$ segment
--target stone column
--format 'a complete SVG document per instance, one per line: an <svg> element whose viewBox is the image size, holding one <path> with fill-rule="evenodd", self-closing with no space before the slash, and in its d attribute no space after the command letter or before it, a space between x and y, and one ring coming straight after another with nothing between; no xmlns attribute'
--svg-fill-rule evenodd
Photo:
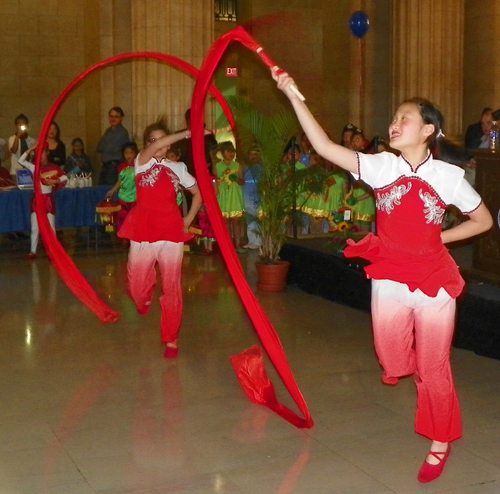
<svg viewBox="0 0 500 494"><path fill-rule="evenodd" d="M206 54L213 40L214 24L214 15L213 0L184 0L180 1L150 0L131 0L132 14L132 51L154 51L178 57L190 63L199 69ZM140 139L145 126L157 119L159 115L165 114L170 130L174 131L185 127L184 113L190 106L195 80L189 75L173 66L157 61L134 61L132 71L134 128L133 133ZM212 109L207 106L206 118L207 126L212 126Z"/></svg>
<svg viewBox="0 0 500 494"><path fill-rule="evenodd" d="M393 110L401 101L414 96L420 96L428 99L439 106L445 117L445 133L451 140L459 140L461 132L463 99L463 60L464 0L400 0L392 2L393 32L391 52L393 61Z"/></svg>

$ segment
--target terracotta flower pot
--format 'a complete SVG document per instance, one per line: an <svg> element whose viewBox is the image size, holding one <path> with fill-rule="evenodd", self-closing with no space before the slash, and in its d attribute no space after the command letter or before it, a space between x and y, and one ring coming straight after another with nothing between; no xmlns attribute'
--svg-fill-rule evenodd
<svg viewBox="0 0 500 494"><path fill-rule="evenodd" d="M267 264L257 261L256 266L258 277L257 288L262 291L273 292L283 291L286 285L286 280L290 264L288 261L275 261L277 264Z"/></svg>

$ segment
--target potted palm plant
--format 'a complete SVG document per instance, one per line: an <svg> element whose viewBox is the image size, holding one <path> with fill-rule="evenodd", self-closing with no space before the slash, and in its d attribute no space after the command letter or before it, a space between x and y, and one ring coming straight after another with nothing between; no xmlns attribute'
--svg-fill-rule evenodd
<svg viewBox="0 0 500 494"><path fill-rule="evenodd" d="M256 265L259 279L257 288L267 291L279 291L285 287L289 263L279 260L280 251L289 236L291 223L300 224L302 219L301 206L310 194L324 192L326 185L326 171L320 167L301 168L293 163L287 164L283 162L284 151L291 138L299 132L300 125L293 111L281 109L268 116L257 110L249 101L239 97L229 97L227 100L237 123L237 138L238 146L248 149L252 146L256 146L260 149L262 166L258 168L255 177L260 198L260 209L255 221L257 225L257 234L261 237L260 260ZM271 271L273 280L269 284L265 281L263 272Z"/></svg>

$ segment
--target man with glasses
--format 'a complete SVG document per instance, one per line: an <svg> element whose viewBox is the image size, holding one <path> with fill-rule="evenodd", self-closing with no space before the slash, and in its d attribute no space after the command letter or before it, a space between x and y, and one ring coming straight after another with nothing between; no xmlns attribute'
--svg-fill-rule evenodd
<svg viewBox="0 0 500 494"><path fill-rule="evenodd" d="M122 154L122 146L126 143L130 141L128 130L122 124L124 113L121 107L112 107L108 114L110 127L106 129L98 144L97 152L101 154L102 168L99 177L99 185L115 185L118 177L117 167L123 161Z"/></svg>

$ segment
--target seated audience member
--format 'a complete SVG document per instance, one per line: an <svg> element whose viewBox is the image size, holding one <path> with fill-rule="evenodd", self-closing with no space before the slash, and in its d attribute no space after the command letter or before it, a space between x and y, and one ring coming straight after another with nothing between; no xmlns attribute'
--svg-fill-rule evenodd
<svg viewBox="0 0 500 494"><path fill-rule="evenodd" d="M23 114L19 114L15 120L16 131L14 135L10 136L8 140L8 149L11 154L11 161L10 174L16 177L16 172L23 168L18 162L19 157L35 144L35 140L28 135L28 129L29 119Z"/></svg>
<svg viewBox="0 0 500 494"><path fill-rule="evenodd" d="M369 143L365 137L363 132L359 129L357 129L353 134L351 140L351 149L355 151L359 151L363 152L367 147Z"/></svg>
<svg viewBox="0 0 500 494"><path fill-rule="evenodd" d="M48 160L49 162L61 167L64 167L66 158L66 149L65 145L60 138L60 129L58 125L54 120L50 124L47 134L46 141L49 147L49 156Z"/></svg>
<svg viewBox="0 0 500 494"><path fill-rule="evenodd" d="M299 142L299 146L301 152L299 160L303 164L307 167L310 166L310 158L313 151L312 145L304 132L302 132Z"/></svg>
<svg viewBox="0 0 500 494"><path fill-rule="evenodd" d="M65 172L69 175L91 174L93 171L93 166L89 156L85 153L83 140L78 137L73 139L71 143L72 147L72 152L66 159L64 168Z"/></svg>
<svg viewBox="0 0 500 494"><path fill-rule="evenodd" d="M470 149L487 148L489 144L489 135L493 120L493 111L491 107L487 107L482 110L480 121L470 125L467 129L465 136L465 148Z"/></svg>
<svg viewBox="0 0 500 494"><path fill-rule="evenodd" d="M340 144L345 147L349 149L352 149L351 144L352 137L354 133L357 129L355 125L348 123L350 124L345 125L342 131L341 140Z"/></svg>

